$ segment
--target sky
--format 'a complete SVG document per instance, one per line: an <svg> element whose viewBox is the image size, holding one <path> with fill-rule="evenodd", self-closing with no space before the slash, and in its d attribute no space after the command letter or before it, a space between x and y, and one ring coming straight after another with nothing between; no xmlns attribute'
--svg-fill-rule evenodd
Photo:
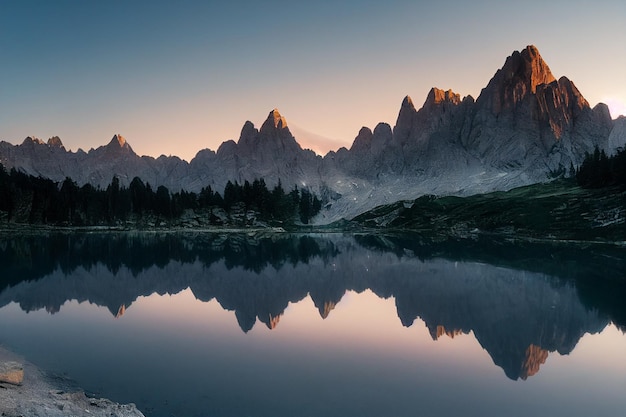
<svg viewBox="0 0 626 417"><path fill-rule="evenodd" d="M249 119L259 128L271 110L277 107L301 145L322 154L351 144L362 126L373 128L381 121L394 126L402 99L408 94L419 108L432 86L476 97L512 52L535 44L557 78L564 75L571 79L592 106L601 101L609 105L613 119L626 112L626 2L622 0L432 1L245 1L140 1L0 0L0 139L18 145L29 135L45 140L58 135L68 150L86 150L107 144L116 132L122 135L139 155L176 155L188 161L202 148L216 150L224 140L237 140L244 123Z"/></svg>

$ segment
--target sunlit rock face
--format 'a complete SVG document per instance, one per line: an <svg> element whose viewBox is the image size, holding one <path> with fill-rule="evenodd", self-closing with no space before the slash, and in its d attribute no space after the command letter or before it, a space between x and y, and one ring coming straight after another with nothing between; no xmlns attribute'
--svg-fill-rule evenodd
<svg viewBox="0 0 626 417"><path fill-rule="evenodd" d="M466 124L468 134L461 137L470 152L491 166L506 172L508 167L518 168L530 182L538 182L547 173L569 168L570 164L579 165L587 152L593 151L595 145L605 150L612 123L609 115L603 112L602 108L592 109L579 91L569 79L562 77L557 81L535 47L529 46L520 53L516 52L509 58L478 97L471 116Z"/></svg>
<svg viewBox="0 0 626 417"><path fill-rule="evenodd" d="M22 385L24 378L24 373L23 366L19 363L12 361L6 362L0 362L0 383L15 385ZM5 389L7 387L2 387Z"/></svg>
<svg viewBox="0 0 626 417"><path fill-rule="evenodd" d="M538 346L531 344L526 351L526 356L521 366L520 373L520 378L525 380L529 377L534 375L538 373L541 365L545 363L548 357L549 353L548 351Z"/></svg>
<svg viewBox="0 0 626 417"><path fill-rule="evenodd" d="M123 317L126 311L126 306L122 304L119 309L116 315L115 314L115 318L119 318L118 319Z"/></svg>
<svg viewBox="0 0 626 417"><path fill-rule="evenodd" d="M265 324L271 330L275 329L280 321L280 315L274 316L269 315Z"/></svg>
<svg viewBox="0 0 626 417"><path fill-rule="evenodd" d="M437 340L444 336L444 335L449 337L453 339L453 338L462 334L464 334L463 330L459 329L455 329L449 330L445 328L445 327L441 325L437 325L434 329L429 329L429 331L433 340Z"/></svg>
<svg viewBox="0 0 626 417"><path fill-rule="evenodd" d="M330 301L326 301L323 306L320 310L320 316L324 319L326 319L329 315L331 311L335 309L336 304Z"/></svg>
<svg viewBox="0 0 626 417"><path fill-rule="evenodd" d="M47 144L48 146L53 147L64 148L64 147L61 140L58 136L55 136L48 139Z"/></svg>
<svg viewBox="0 0 626 417"><path fill-rule="evenodd" d="M535 46L531 45L509 56L477 98L464 97L450 90L432 88L419 110L409 96L403 99L394 127L381 122L372 130L368 127L361 128L349 149L341 148L322 157L302 148L289 129L286 118L275 108L258 130L250 121L244 124L238 141L228 140L215 151L203 149L189 163L172 156L139 157L121 135L115 135L108 145L87 151L67 152L57 136L46 142L30 137L18 146L0 142L0 162L8 169L15 167L27 173L60 181L69 176L81 185L87 183L105 188L116 175L124 187L136 176L155 187L163 184L172 191L183 189L195 192L208 185L220 193L228 181L242 182L262 178L270 188L280 182L286 190L293 187L308 188L324 199L324 208L315 221L326 223L342 218L351 218L378 205L416 198L424 194L465 195L511 188L544 181L567 172L581 163L585 155L596 147L612 151L626 143L623 121L612 122L607 105L599 104L592 109L572 81L565 77L555 77Z"/></svg>
<svg viewBox="0 0 626 417"><path fill-rule="evenodd" d="M531 45L520 52L516 51L507 58L502 68L498 70L487 86L481 93L477 101L478 105L496 115L510 109L514 109L517 104L523 101L529 96L535 95L538 85L548 84L556 80L545 62L540 55L536 47Z"/></svg>

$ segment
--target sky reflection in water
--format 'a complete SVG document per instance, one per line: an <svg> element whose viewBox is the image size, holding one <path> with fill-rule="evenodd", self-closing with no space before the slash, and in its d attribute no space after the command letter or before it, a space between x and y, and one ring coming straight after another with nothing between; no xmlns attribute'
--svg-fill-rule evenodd
<svg viewBox="0 0 626 417"><path fill-rule="evenodd" d="M626 406L623 391L626 381L626 337L611 321L624 316L610 304L584 305L579 296L582 277L565 278L546 273L492 265L440 247L435 252L441 256L415 257L420 248L395 243L384 248L345 236L317 237L305 242L298 237L288 242L294 253L306 254L281 263L244 265L244 258L271 257L279 242L233 237L187 246L189 253L174 253L158 267L151 262L136 263L133 271L124 261L115 268L99 257L86 261L84 247L96 244L88 239L66 245L73 262L33 273L37 280L14 282L0 293L0 342L46 369L66 375L91 392L123 402L135 402L147 415L288 416L530 415L619 415ZM4 246L2 268L13 273L25 268L6 247L31 248L32 259L39 257L32 242ZM130 257L157 250L160 242L142 239L119 242ZM552 272L554 265L533 257L530 263ZM239 265L224 254L230 250L241 255ZM199 254L212 254L211 261L201 260ZM612 292L624 290L619 280ZM560 259L567 276L569 263ZM113 253L121 249L109 240ZM517 255L522 258L531 252L520 250ZM621 260L611 267L620 272Z"/></svg>

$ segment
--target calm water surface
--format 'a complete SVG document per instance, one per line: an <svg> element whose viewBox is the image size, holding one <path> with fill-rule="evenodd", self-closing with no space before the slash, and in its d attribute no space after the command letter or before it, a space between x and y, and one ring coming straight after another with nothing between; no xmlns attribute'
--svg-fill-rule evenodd
<svg viewBox="0 0 626 417"><path fill-rule="evenodd" d="M22 355L44 369L70 379L90 393L123 402L134 402L147 416L503 416L553 415L574 416L617 416L626 413L626 255L623 249L475 241L431 243L414 236L154 234L126 233L6 237L0 239L0 344Z"/></svg>

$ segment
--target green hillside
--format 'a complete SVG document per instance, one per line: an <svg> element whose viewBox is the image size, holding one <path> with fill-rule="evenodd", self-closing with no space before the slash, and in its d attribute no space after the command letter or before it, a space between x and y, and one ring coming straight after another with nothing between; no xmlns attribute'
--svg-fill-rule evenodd
<svg viewBox="0 0 626 417"><path fill-rule="evenodd" d="M476 234L490 234L523 238L621 242L626 241L626 192L617 188L584 189L567 180L560 180L545 184L539 184L518 188L505 192L497 192L466 197L446 197L424 196L412 201L406 201L378 207L353 219L353 224L360 227L390 230L413 230L432 237L470 237Z"/></svg>

